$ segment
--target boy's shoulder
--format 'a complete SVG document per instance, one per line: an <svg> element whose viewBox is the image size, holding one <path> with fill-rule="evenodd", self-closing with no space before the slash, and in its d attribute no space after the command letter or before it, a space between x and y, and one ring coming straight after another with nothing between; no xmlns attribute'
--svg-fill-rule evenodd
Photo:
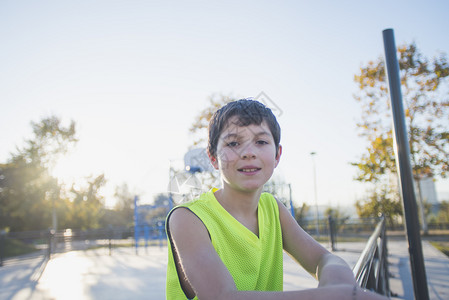
<svg viewBox="0 0 449 300"><path fill-rule="evenodd" d="M207 206L210 201L213 197L213 190L205 192L200 195L196 198L190 201L180 203L173 207L167 215L166 219L166 223L173 219L173 215L176 220L180 214L183 218L187 216L187 218L191 217L191 213L192 213L198 217L197 211L202 209L201 207ZM187 209L190 213L184 214ZM179 209L183 207L185 209Z"/></svg>
<svg viewBox="0 0 449 300"><path fill-rule="evenodd" d="M180 204L175 207L188 207L186 208L192 207L198 205L202 205L215 199L214 193L216 189L212 189L206 192L204 192L194 199L190 201L183 203Z"/></svg>
<svg viewBox="0 0 449 300"><path fill-rule="evenodd" d="M275 202L276 204L277 200L271 193L267 192L263 192L260 197L260 200L258 201L271 202L269 203L274 202Z"/></svg>

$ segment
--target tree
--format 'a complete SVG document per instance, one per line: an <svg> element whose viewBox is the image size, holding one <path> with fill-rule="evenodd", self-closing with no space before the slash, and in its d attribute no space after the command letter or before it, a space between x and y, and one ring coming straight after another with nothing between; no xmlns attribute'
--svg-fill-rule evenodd
<svg viewBox="0 0 449 300"><path fill-rule="evenodd" d="M206 148L207 144L206 145L208 136L207 131L209 122L213 115L219 108L228 103L237 100L235 97L229 95L217 94L212 94L208 99L209 105L199 112L189 130L193 137L193 142L190 148L196 148L201 147Z"/></svg>
<svg viewBox="0 0 449 300"><path fill-rule="evenodd" d="M131 227L134 222L134 196L129 189L128 184L124 183L119 186L116 186L114 195L116 202L113 209L106 209L104 212L103 217L100 223L102 227L106 227L110 225L118 226Z"/></svg>
<svg viewBox="0 0 449 300"><path fill-rule="evenodd" d="M84 229L99 228L101 218L104 211L104 207L103 198L98 191L106 184L106 180L103 174L93 177L88 177L86 187L81 188L73 186L70 191L72 199L71 203L70 220L68 226L69 228Z"/></svg>
<svg viewBox="0 0 449 300"><path fill-rule="evenodd" d="M24 159L20 160L17 159L13 162L0 165L0 224L0 228L7 228L12 231L41 229L49 227L51 214L51 199L47 196L53 194L52 191L56 189L52 184L51 178L46 170L34 163Z"/></svg>
<svg viewBox="0 0 449 300"><path fill-rule="evenodd" d="M446 178L449 170L449 105L449 67L446 56L444 53L429 60L420 53L415 44L411 44L398 47L400 75L402 87L406 122L408 129L411 164L418 189L420 186L419 181L424 177L429 176ZM357 124L362 136L369 142L365 153L361 156L360 161L351 164L358 168L357 180L366 182L379 183L383 177L396 173L396 166L393 143L391 111L390 106L384 60L379 57L375 62L371 61L360 69L360 73L353 78L358 85L359 90L355 98L362 108L361 122ZM418 190L418 196L422 193Z"/></svg>
<svg viewBox="0 0 449 300"><path fill-rule="evenodd" d="M55 116L51 116L41 120L40 122L30 122L33 129L34 138L26 141L26 146L22 149L17 149L19 150L17 155L13 155L13 161L16 159L20 159L24 157L29 160L35 161L43 167L48 169L53 167L59 157L67 152L67 150L79 141L75 135L75 123L73 120L68 127L63 127L59 118Z"/></svg>
<svg viewBox="0 0 449 300"><path fill-rule="evenodd" d="M26 140L24 146L16 149L16 153L12 153L7 163L0 165L0 228L8 228L13 231L22 230L35 230L48 228L51 224L52 205L59 194L59 187L56 179L51 176L49 170L55 163L58 157L66 152L77 140L75 133L75 124L73 120L68 127L64 127L58 117L51 116L36 123L32 122L33 135L31 139Z"/></svg>
<svg viewBox="0 0 449 300"><path fill-rule="evenodd" d="M439 220L440 222L444 222L449 223L449 201L442 201L441 204L440 211L438 215Z"/></svg>
<svg viewBox="0 0 449 300"><path fill-rule="evenodd" d="M377 189L373 189L370 195L364 200L356 202L356 209L357 213L360 218L377 218L384 214L386 221L388 227L394 228L397 224L397 217L402 215L402 206L399 200L399 196L398 191L394 192L390 190L389 186L383 185Z"/></svg>
<svg viewBox="0 0 449 300"><path fill-rule="evenodd" d="M345 224L349 219L349 217L345 212L338 208L329 207L325 210L324 214L328 220L329 232L331 239L331 243L334 243L335 235ZM334 246L332 246L333 248L331 249L335 250Z"/></svg>
<svg viewBox="0 0 449 300"><path fill-rule="evenodd" d="M342 224L348 220L349 218L349 217L345 212L338 208L329 207L325 210L324 214L327 218L330 217L331 217L335 220L340 220L338 221Z"/></svg>
<svg viewBox="0 0 449 300"><path fill-rule="evenodd" d="M124 226L132 226L133 222L134 212L134 201L135 195L129 189L128 185L124 182L121 186L117 186L115 190L116 205L115 204L114 210L117 211L121 218Z"/></svg>
<svg viewBox="0 0 449 300"><path fill-rule="evenodd" d="M303 203L301 207L297 207L294 209L295 213L295 218L298 224L303 227L307 224L306 219L308 213L310 209L310 207L305 203Z"/></svg>

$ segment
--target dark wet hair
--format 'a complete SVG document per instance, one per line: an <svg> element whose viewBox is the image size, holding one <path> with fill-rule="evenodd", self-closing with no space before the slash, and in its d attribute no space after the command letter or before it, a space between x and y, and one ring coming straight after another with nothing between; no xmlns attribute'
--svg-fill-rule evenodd
<svg viewBox="0 0 449 300"><path fill-rule="evenodd" d="M210 121L208 130L209 132L208 145L207 149L211 156L216 157L216 154L219 138L223 130L228 126L228 122L232 117L237 116L237 125L239 126L260 125L264 120L267 124L274 139L277 154L279 149L281 130L276 118L270 109L263 104L255 100L249 99L242 99L230 102L219 109L214 113Z"/></svg>

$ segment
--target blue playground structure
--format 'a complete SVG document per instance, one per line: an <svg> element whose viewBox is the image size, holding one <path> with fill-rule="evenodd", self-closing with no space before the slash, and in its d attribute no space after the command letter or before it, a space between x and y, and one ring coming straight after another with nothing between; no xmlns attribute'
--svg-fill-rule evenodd
<svg viewBox="0 0 449 300"><path fill-rule="evenodd" d="M139 241L143 238L145 249L148 247L150 241L158 240L161 247L166 239L165 226L165 218L168 213L173 207L173 201L171 195L168 198L167 204L163 205L139 205L139 200L138 196L134 196L134 233L136 254L138 254Z"/></svg>

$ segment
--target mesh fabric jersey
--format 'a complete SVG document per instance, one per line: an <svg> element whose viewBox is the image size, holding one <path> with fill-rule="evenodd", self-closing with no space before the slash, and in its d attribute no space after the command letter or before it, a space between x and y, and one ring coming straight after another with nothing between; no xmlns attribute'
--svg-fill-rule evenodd
<svg viewBox="0 0 449 300"><path fill-rule="evenodd" d="M256 235L237 220L222 207L213 194L218 189L213 189L201 195L197 200L178 206L172 210L182 207L186 207L197 216L207 228L213 245L219 256L231 274L238 290L277 291L281 291L283 287L283 258L282 235L279 217L279 208L276 200L271 194L263 193L260 198L258 206L258 214L259 236ZM168 223L171 213L167 217L167 227L169 260L167 270L167 277L166 296L168 300L188 299L181 288L173 256L173 252Z"/></svg>

